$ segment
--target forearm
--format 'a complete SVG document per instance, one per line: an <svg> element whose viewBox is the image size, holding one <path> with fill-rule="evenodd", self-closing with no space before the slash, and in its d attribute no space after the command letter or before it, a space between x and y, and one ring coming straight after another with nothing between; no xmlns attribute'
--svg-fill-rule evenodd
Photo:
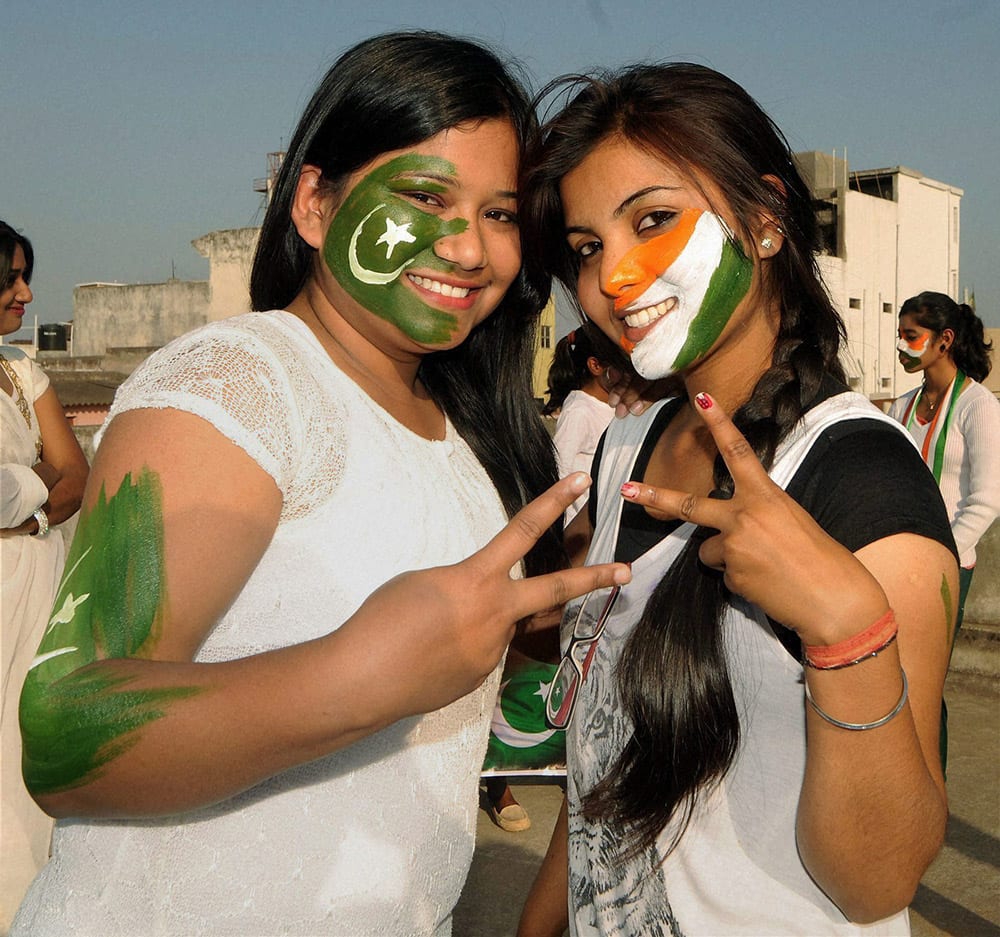
<svg viewBox="0 0 1000 937"><path fill-rule="evenodd" d="M71 674L49 687L33 686L29 677L22 704L25 780L43 809L56 816L156 816L186 811L225 799L281 771L350 745L390 722L386 708L370 689L378 684L366 661L352 654L348 665L345 643L334 634L323 639L230 662L207 664L118 659L99 661Z"/></svg>
<svg viewBox="0 0 1000 937"><path fill-rule="evenodd" d="M12 463L0 467L0 529L12 529L18 527L31 517L32 512L43 505L48 496L48 492L45 483L30 467Z"/></svg>
<svg viewBox="0 0 1000 937"><path fill-rule="evenodd" d="M567 804L565 798L555 825L548 849L524 906L517 931L518 937L560 937L568 926L568 819Z"/></svg>
<svg viewBox="0 0 1000 937"><path fill-rule="evenodd" d="M868 731L850 731L831 725L807 706L807 767L799 807L797 829L799 851L810 874L849 919L858 922L873 922L906 908L927 866L941 848L948 807L941 787L928 766L915 726L909 703L888 724ZM806 679L817 705L840 720L855 723L873 722L893 710L901 694L900 662L895 644L873 659L840 670L818 671L806 667Z"/></svg>

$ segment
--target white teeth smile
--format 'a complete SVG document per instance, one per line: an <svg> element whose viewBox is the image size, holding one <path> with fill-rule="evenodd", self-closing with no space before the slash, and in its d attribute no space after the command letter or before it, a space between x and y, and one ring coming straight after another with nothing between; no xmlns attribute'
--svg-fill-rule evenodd
<svg viewBox="0 0 1000 937"><path fill-rule="evenodd" d="M649 325L675 309L678 304L678 297L672 297L660 303L629 314L624 319L626 325L632 328L641 328Z"/></svg>
<svg viewBox="0 0 1000 937"><path fill-rule="evenodd" d="M458 287L428 278L410 274L407 274L408 278L415 284L422 288L447 297L462 298L467 297L472 290L469 288Z"/></svg>

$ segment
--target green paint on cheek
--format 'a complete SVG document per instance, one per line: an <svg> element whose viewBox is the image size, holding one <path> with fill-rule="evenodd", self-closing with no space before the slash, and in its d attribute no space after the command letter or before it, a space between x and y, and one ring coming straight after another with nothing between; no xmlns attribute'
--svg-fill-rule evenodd
<svg viewBox="0 0 1000 937"><path fill-rule="evenodd" d="M685 342L672 367L674 372L682 370L697 358L708 352L715 343L739 303L749 290L754 266L736 243L728 238L723 245L721 260L711 279L700 309L692 322Z"/></svg>
<svg viewBox="0 0 1000 937"><path fill-rule="evenodd" d="M414 340L427 343L447 342L458 328L458 317L427 305L401 280L407 268L448 273L452 266L435 255L433 247L440 238L461 233L468 227L467 219L455 218L446 221L431 212L421 210L411 198L403 198L403 192L437 196L446 187L429 176L454 176L456 167L444 159L408 153L377 168L355 186L337 211L323 245L323 258L337 281L352 298L371 313L390 322Z"/></svg>
<svg viewBox="0 0 1000 937"><path fill-rule="evenodd" d="M151 650L157 638L164 606L163 531L160 488L156 476L145 470L134 480L126 474L118 491L109 501L102 490L95 505L81 517L47 629L25 683L20 706L24 778L33 792L43 794L74 787L93 779L107 763L135 743L137 729L163 715L165 703L197 693L196 688L128 689L131 677L114 671L113 665L89 666L98 661L141 656Z"/></svg>

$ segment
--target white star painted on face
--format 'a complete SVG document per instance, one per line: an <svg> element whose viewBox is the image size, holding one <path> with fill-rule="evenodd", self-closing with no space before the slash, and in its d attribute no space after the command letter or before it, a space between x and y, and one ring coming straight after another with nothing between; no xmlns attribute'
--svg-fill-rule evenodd
<svg viewBox="0 0 1000 937"><path fill-rule="evenodd" d="M386 230L375 242L376 245L383 243L387 245L386 260L390 259L394 248L398 243L403 242L411 243L415 241L415 236L411 234L408 230L412 222L408 222L400 225L396 224L392 219L387 217L386 220Z"/></svg>

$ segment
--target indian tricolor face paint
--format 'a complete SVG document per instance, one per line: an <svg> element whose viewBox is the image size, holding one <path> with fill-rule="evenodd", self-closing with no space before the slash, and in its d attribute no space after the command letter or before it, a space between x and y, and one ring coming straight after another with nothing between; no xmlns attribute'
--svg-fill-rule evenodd
<svg viewBox="0 0 1000 937"><path fill-rule="evenodd" d="M932 335L929 331L911 341L901 336L897 344L897 349L900 353L899 359L905 370L910 371L919 369L922 357L928 348Z"/></svg>
<svg viewBox="0 0 1000 937"><path fill-rule="evenodd" d="M455 315L428 306L400 281L407 268L419 262L420 269L447 272L451 267L434 253L433 246L440 238L460 233L469 225L465 219L457 218L447 221L419 209L413 202L401 196L402 192L442 193L445 189L439 177L455 175L455 165L439 157L405 154L377 168L358 183L338 209L328 231L323 247L324 261L345 291L366 310L392 323L416 342L446 343L459 326Z"/></svg>
<svg viewBox="0 0 1000 937"><path fill-rule="evenodd" d="M754 267L723 221L713 213L696 209L682 211L673 229L629 250L612 272L605 289L615 297L615 312L620 315L625 312L625 330L622 343L638 373L648 379L660 379L683 369L712 348L735 309L750 287Z"/></svg>

